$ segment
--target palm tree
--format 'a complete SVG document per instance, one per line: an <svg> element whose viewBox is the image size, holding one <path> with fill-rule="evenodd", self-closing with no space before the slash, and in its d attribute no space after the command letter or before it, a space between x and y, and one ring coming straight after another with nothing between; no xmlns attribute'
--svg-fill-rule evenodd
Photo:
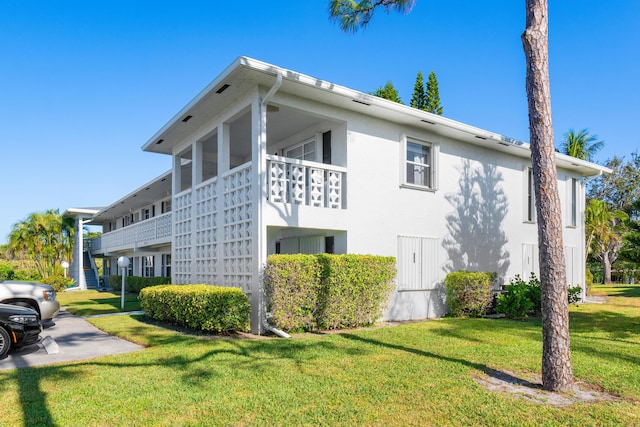
<svg viewBox="0 0 640 427"><path fill-rule="evenodd" d="M556 391L567 391L573 386L573 379L569 343L569 323L565 263L563 251L561 222L559 216L560 209L553 137L548 59L548 0L525 0L526 28L521 36L526 60L526 86L529 113L531 150L538 221L542 291L542 323L543 341L542 374L543 389ZM367 26L377 8L381 8L388 12L392 10L409 14L416 0L331 0L329 4L329 15L343 31L355 31L359 28Z"/></svg>
<svg viewBox="0 0 640 427"><path fill-rule="evenodd" d="M9 249L11 253L34 261L37 270L42 277L47 277L55 274L56 269L62 260L67 259L72 250L74 231L73 227L69 227L68 222L63 219L58 210L50 210L43 212L32 213L23 221L14 224L8 238Z"/></svg>
<svg viewBox="0 0 640 427"><path fill-rule="evenodd" d="M563 142L561 148L562 153L583 160L592 161L596 152L602 149L604 145L604 141L598 141L598 136L589 134L586 128L577 133L574 129L571 129L564 134Z"/></svg>
<svg viewBox="0 0 640 427"><path fill-rule="evenodd" d="M586 246L587 258L590 252L597 259L601 261L603 268L603 283L607 284L611 282L611 265L617 260L619 252L623 243L623 236L627 229L626 222L629 218L624 211L612 209L606 202L595 199L590 199L585 211L585 222Z"/></svg>

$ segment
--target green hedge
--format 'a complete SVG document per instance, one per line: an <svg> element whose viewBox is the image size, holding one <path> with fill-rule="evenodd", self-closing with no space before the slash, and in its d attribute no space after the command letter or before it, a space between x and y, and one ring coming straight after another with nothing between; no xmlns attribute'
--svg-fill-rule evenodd
<svg viewBox="0 0 640 427"><path fill-rule="evenodd" d="M158 320L189 327L198 330L222 333L233 331L249 331L250 306L247 295L237 288L213 286L200 284L198 285L165 285L149 287L142 289L139 296L141 307L148 316Z"/></svg>
<svg viewBox="0 0 640 427"><path fill-rule="evenodd" d="M317 261L317 257L313 255L296 254L294 255L274 255L269 257L266 265L264 285L266 294L270 302L269 310L271 317L270 322L284 330L312 330L315 326L318 296L320 285L320 266Z"/></svg>
<svg viewBox="0 0 640 427"><path fill-rule="evenodd" d="M366 255L331 255L327 254L307 255L272 255L268 259L265 271L265 290L269 303L268 310L271 315L270 323L286 331L297 330L335 329L356 327L371 324L379 318L393 288L393 279L396 273L394 257L386 257Z"/></svg>
<svg viewBox="0 0 640 427"><path fill-rule="evenodd" d="M171 283L171 277L152 277L130 276L125 276L125 292L140 292L144 288L152 286L166 285ZM122 275L109 275L109 284L112 289L120 289L122 285Z"/></svg>
<svg viewBox="0 0 640 427"><path fill-rule="evenodd" d="M476 317L482 316L490 305L492 300L492 291L495 275L495 273L481 272L457 271L447 274L445 279L445 283L448 307L452 316L459 317L463 316Z"/></svg>

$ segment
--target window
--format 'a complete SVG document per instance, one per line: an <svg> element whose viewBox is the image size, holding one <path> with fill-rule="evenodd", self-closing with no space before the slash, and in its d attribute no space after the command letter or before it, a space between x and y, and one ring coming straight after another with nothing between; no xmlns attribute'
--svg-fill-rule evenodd
<svg viewBox="0 0 640 427"><path fill-rule="evenodd" d="M291 147L287 148L285 151L285 157L302 160L316 161L316 143L315 139L312 139Z"/></svg>
<svg viewBox="0 0 640 427"><path fill-rule="evenodd" d="M569 202L568 225L570 227L576 227L577 225L578 202L577 195L577 180L574 178L570 178L567 182L569 187L568 190Z"/></svg>
<svg viewBox="0 0 640 427"><path fill-rule="evenodd" d="M433 158L432 145L428 143L420 142L413 140L407 140L406 145L406 172L405 183L428 188L434 188L433 181Z"/></svg>
<svg viewBox="0 0 640 427"><path fill-rule="evenodd" d="M161 202L161 212L162 214L167 213L171 211L171 199L164 201Z"/></svg>
<svg viewBox="0 0 640 427"><path fill-rule="evenodd" d="M527 168L526 193L527 197L526 201L526 205L525 222L536 222L535 200L534 181L533 172L532 168Z"/></svg>
<svg viewBox="0 0 640 427"><path fill-rule="evenodd" d="M133 276L134 274L134 263L136 262L137 258L138 257L131 257L130 260L130 262L127 269L127 276Z"/></svg>
<svg viewBox="0 0 640 427"><path fill-rule="evenodd" d="M154 256L146 256L142 257L142 275L145 277L154 277Z"/></svg>
<svg viewBox="0 0 640 427"><path fill-rule="evenodd" d="M142 220L146 220L151 218L151 209L149 208L144 208L141 213L142 219Z"/></svg>
<svg viewBox="0 0 640 427"><path fill-rule="evenodd" d="M162 273L163 277L171 277L171 254L163 254L162 257Z"/></svg>

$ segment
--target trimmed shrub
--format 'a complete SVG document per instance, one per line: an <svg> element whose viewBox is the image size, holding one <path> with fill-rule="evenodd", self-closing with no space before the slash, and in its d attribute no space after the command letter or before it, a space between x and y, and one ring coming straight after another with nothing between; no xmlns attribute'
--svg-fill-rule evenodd
<svg viewBox="0 0 640 427"><path fill-rule="evenodd" d="M171 277L152 277L130 276L125 276L125 292L131 292L138 293L141 289L152 286L166 285L171 283ZM109 286L113 289L120 289L122 285L122 275L109 275Z"/></svg>
<svg viewBox="0 0 640 427"><path fill-rule="evenodd" d="M378 319L393 287L393 279L395 275L395 258L366 255L330 255L326 254L308 255L273 255L268 258L264 277L265 291L269 302L268 309L271 315L270 322L284 330L304 330L349 328L371 324Z"/></svg>
<svg viewBox="0 0 640 427"><path fill-rule="evenodd" d="M144 288L140 291L139 298L145 314L157 320L184 326L198 330L220 333L225 333L233 331L249 331L250 306L247 295L237 288L214 286L199 284L197 285L161 285Z"/></svg>
<svg viewBox="0 0 640 427"><path fill-rule="evenodd" d="M264 286L269 302L267 309L271 316L270 322L282 329L290 331L303 330L312 330L315 326L315 318L317 306L318 293L320 286L320 267L314 255L295 254L297 255L273 255L269 256L264 275Z"/></svg>
<svg viewBox="0 0 640 427"><path fill-rule="evenodd" d="M478 317L483 315L492 302L492 291L495 274L486 272L455 271L446 275L445 283L448 307L452 316L459 317L465 316L472 317Z"/></svg>
<svg viewBox="0 0 640 427"><path fill-rule="evenodd" d="M317 258L321 268L321 285L318 297L318 311L316 321L319 329L333 329L350 328L372 324L379 318L393 288L393 280L396 275L395 258L369 255L340 255L318 254Z"/></svg>

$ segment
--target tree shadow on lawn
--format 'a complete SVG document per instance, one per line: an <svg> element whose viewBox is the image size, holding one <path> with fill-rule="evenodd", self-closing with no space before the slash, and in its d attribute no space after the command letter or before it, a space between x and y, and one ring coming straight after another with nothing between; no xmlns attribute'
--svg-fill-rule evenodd
<svg viewBox="0 0 640 427"><path fill-rule="evenodd" d="M341 334L342 337L376 346L381 346L414 354L420 356L442 360L463 365L476 371L476 374L485 374L478 377L471 373L477 383L489 391L505 393L517 398L522 398L534 403L555 406L566 406L576 403L594 402L606 400L621 400L618 396L603 392L588 384L577 381L569 393L559 393L543 390L540 378L538 374L531 381L521 378L506 370L496 370L485 365L458 358L440 355L427 351L381 341L350 334Z"/></svg>

